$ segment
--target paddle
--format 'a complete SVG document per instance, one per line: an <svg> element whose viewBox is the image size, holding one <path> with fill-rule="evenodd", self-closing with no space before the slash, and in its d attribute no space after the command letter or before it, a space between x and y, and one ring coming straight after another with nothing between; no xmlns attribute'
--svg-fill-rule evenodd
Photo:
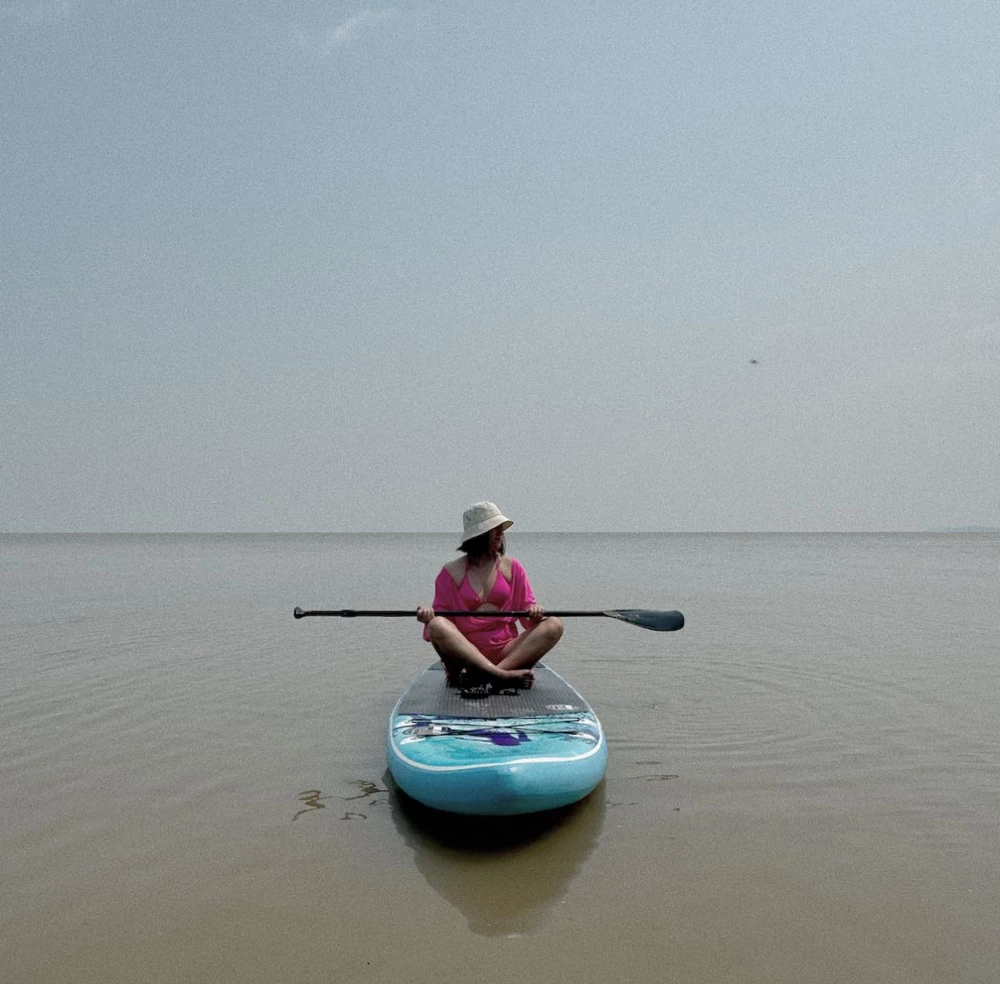
<svg viewBox="0 0 1000 984"><path fill-rule="evenodd" d="M614 618L652 631L678 631L684 626L684 615L678 611L664 611L633 609L598 611L547 611L546 615L561 617L605 617ZM296 619L311 616L329 616L350 618L362 616L416 618L416 610L323 610L305 611L296 606L293 613ZM436 615L452 617L527 618L530 614L525 611L511 612L435 611Z"/></svg>

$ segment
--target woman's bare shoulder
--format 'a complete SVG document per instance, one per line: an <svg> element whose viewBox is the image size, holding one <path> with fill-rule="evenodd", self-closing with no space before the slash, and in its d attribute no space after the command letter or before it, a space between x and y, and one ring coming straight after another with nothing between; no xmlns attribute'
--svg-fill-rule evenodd
<svg viewBox="0 0 1000 984"><path fill-rule="evenodd" d="M466 568L466 560L463 556L453 560L444 565L443 569L449 573L457 585L460 585L464 577Z"/></svg>
<svg viewBox="0 0 1000 984"><path fill-rule="evenodd" d="M504 577L509 581L512 576L513 569L514 559L506 556L501 556L499 559L499 568Z"/></svg>

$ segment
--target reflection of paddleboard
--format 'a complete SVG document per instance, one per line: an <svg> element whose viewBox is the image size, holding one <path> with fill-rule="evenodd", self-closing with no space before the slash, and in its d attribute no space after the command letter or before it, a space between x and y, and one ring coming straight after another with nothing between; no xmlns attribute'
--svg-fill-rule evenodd
<svg viewBox="0 0 1000 984"><path fill-rule="evenodd" d="M398 786L413 799L433 808L461 814L506 815L532 813L568 805L586 797L602 779L607 765L607 745L601 724L584 698L555 672L539 663L536 667L533 688L484 695L447 686L444 668L439 662L420 675L398 701L390 719L387 749L390 772Z"/></svg>

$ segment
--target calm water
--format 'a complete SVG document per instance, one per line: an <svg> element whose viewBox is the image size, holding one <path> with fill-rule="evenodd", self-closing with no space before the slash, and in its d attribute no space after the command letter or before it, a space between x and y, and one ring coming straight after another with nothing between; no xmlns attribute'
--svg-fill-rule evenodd
<svg viewBox="0 0 1000 984"><path fill-rule="evenodd" d="M0 539L2 690L0 962L4 982L627 981L730 982L994 982L1000 972L1000 786L997 762L1000 614L1000 537L993 535L521 535L508 541L549 608L680 607L688 619L683 632L663 636L609 620L567 621L567 635L550 661L586 694L606 725L612 754L606 783L580 807L533 824L496 826L476 820L444 825L400 803L386 781L383 728L395 698L432 656L414 620L291 619L292 607L405 607L428 601L438 566L454 555L452 535L10 536Z"/></svg>

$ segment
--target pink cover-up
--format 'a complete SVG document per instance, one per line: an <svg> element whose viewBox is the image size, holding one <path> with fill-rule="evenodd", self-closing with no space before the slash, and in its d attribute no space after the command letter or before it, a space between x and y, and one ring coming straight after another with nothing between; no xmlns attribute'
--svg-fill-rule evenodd
<svg viewBox="0 0 1000 984"><path fill-rule="evenodd" d="M499 662L503 646L518 635L515 620L490 618L486 613L483 617L451 619L471 642L493 662ZM434 611L473 611L476 607L468 604L450 572L443 567L435 580ZM505 611L524 611L535 603L535 597L523 566L516 559L511 558L510 597L500 608ZM538 624L529 619L520 619L522 625L528 632ZM425 624L423 638L429 642L429 628ZM497 578L504 576L498 571Z"/></svg>

